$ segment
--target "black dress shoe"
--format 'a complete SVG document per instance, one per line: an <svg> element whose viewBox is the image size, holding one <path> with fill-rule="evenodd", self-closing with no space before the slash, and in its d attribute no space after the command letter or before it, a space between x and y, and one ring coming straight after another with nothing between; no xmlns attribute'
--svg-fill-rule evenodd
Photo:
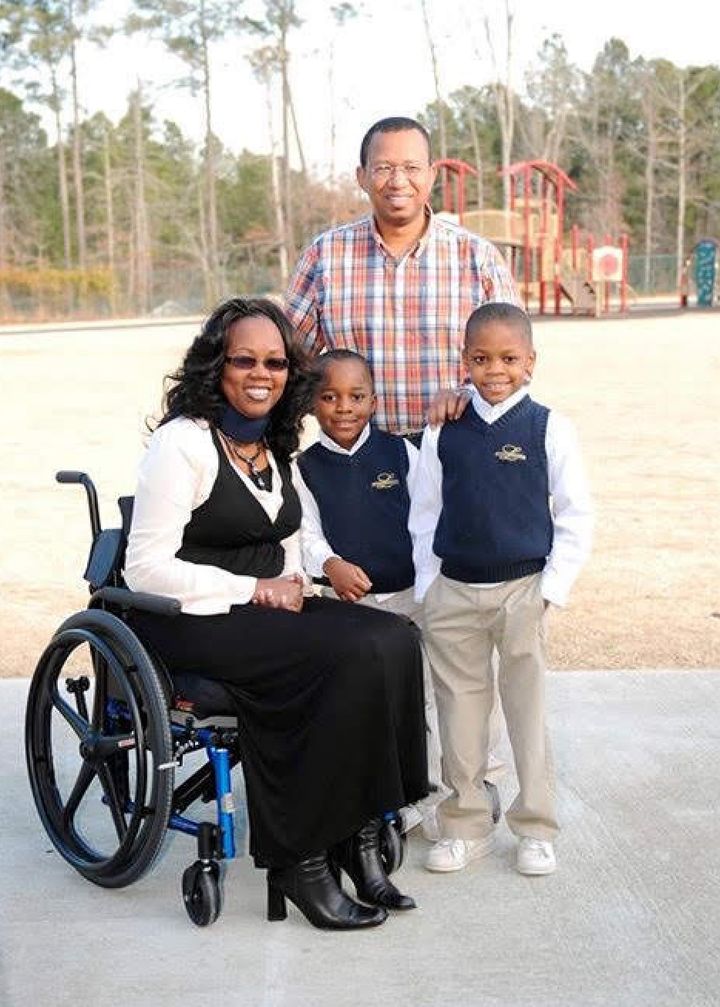
<svg viewBox="0 0 720 1007"><path fill-rule="evenodd" d="M326 855L322 854L304 860L290 867L268 869L267 878L268 901L267 918L272 921L285 919L287 915L285 899L290 899L312 925L322 929L345 930L370 927L382 924L387 918L387 913L383 908L362 905L345 894L330 871Z"/></svg>
<svg viewBox="0 0 720 1007"><path fill-rule="evenodd" d="M408 910L416 908L416 903L411 897L402 894L388 878L381 859L378 836L381 825L380 819L372 819L353 836L333 849L332 856L338 866L345 870L353 882L359 899L372 905L398 910Z"/></svg>

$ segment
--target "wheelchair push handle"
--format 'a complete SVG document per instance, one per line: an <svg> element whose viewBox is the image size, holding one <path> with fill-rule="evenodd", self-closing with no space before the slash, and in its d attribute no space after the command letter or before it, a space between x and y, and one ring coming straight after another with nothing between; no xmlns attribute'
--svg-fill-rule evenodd
<svg viewBox="0 0 720 1007"><path fill-rule="evenodd" d="M101 530L101 523L97 493L94 484L88 475L84 472L72 470L62 470L57 472L55 477L57 482L63 484L79 484L84 487L87 495L89 514L93 539L94 542Z"/></svg>

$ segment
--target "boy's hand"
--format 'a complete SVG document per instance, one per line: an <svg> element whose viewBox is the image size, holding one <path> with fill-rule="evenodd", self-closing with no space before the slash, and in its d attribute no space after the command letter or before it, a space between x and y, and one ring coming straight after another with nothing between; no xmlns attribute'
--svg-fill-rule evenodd
<svg viewBox="0 0 720 1007"><path fill-rule="evenodd" d="M453 421L459 419L462 415L470 400L473 386L462 386L454 389L444 389L435 394L429 408L428 415L428 423L434 427L442 424L447 420Z"/></svg>
<svg viewBox="0 0 720 1007"><path fill-rule="evenodd" d="M279 608L295 612L301 612L303 604L303 578L299 573L275 578L258 579L255 592L252 599L253 604L274 608Z"/></svg>
<svg viewBox="0 0 720 1007"><path fill-rule="evenodd" d="M323 565L323 571L330 581L332 588L340 599L344 601L354 602L365 596L371 589L372 583L361 567L334 556L327 559Z"/></svg>

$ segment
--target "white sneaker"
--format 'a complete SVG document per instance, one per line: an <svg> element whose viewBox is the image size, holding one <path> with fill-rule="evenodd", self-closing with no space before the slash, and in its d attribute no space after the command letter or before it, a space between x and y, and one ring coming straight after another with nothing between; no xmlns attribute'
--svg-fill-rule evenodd
<svg viewBox="0 0 720 1007"><path fill-rule="evenodd" d="M548 841L544 841L529 837L520 837L518 846L516 866L518 871L525 875L545 875L553 873L556 868L556 860L552 843Z"/></svg>
<svg viewBox="0 0 720 1007"><path fill-rule="evenodd" d="M488 854L493 850L495 843L495 836L491 834L479 840L470 840L446 838L440 839L428 853L425 864L426 869L436 872L451 872L463 869L473 860L478 859Z"/></svg>
<svg viewBox="0 0 720 1007"><path fill-rule="evenodd" d="M423 813L417 805L409 805L400 809L398 813L401 825L400 831L404 836L423 822Z"/></svg>

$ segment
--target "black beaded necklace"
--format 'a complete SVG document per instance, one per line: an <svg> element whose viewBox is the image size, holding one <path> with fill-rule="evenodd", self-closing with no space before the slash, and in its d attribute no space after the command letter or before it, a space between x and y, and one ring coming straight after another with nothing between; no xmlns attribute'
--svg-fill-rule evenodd
<svg viewBox="0 0 720 1007"><path fill-rule="evenodd" d="M236 443L227 434L223 432L223 437L233 458L244 463L248 468L248 475L252 482L261 490L268 490L271 488L264 474L267 471L258 469L255 463L262 454L266 447L264 439L259 440L257 450L254 454L249 456L240 451Z"/></svg>

